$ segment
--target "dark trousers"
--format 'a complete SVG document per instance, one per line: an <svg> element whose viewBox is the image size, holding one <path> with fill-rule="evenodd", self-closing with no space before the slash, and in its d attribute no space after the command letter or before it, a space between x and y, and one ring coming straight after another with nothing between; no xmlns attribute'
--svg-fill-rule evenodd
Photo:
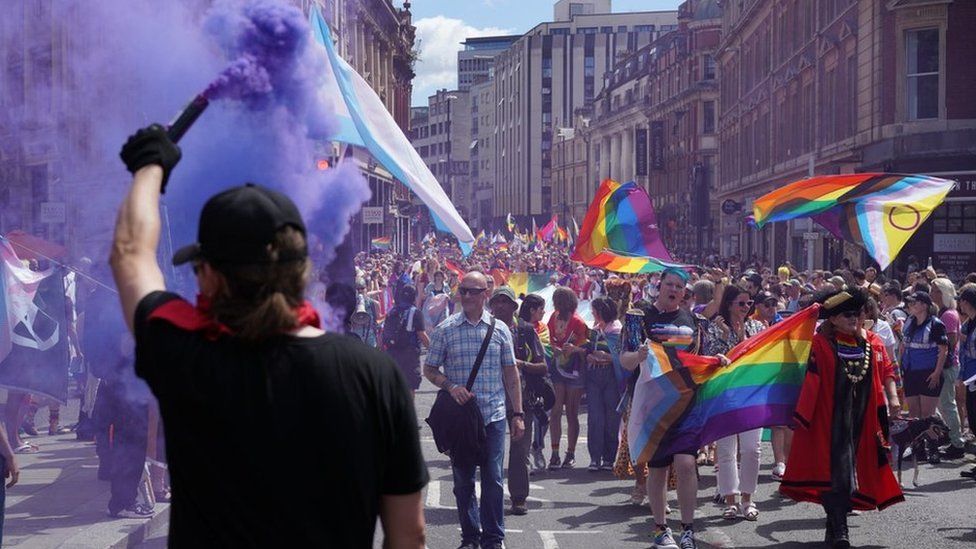
<svg viewBox="0 0 976 549"><path fill-rule="evenodd" d="M141 478L144 471L148 437L148 402L141 397L139 390L132 390L119 382L108 382L103 380L99 387L94 408L96 431L96 450L100 459L99 478L111 481L111 496L108 510L113 513L129 507L135 503Z"/></svg>

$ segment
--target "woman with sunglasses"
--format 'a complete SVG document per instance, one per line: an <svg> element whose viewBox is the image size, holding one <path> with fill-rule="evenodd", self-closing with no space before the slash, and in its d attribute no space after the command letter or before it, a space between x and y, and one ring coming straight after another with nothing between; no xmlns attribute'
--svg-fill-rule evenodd
<svg viewBox="0 0 976 549"><path fill-rule="evenodd" d="M717 440L717 479L719 494L725 499L726 507L722 516L727 520L734 520L740 515L747 520L756 521L759 513L751 498L757 487L761 454L761 427ZM765 326L760 322L747 316L754 303L747 292L737 286L731 286L724 291L718 314L709 322L704 341L704 355L725 355L740 342L761 332ZM741 493L741 508L735 500ZM737 453L742 456L737 467Z"/></svg>
<svg viewBox="0 0 976 549"><path fill-rule="evenodd" d="M882 382L885 365L877 358L885 356L883 343L877 337L865 337L860 330L862 313L867 297L863 290L856 288L822 294L820 316L824 321L812 341L810 357L794 414L796 428L789 460L779 491L791 499L821 504L827 516L825 542L828 547L849 548L847 516L852 509L864 510L881 509L905 500L888 462L887 433L888 429L887 414Z"/></svg>

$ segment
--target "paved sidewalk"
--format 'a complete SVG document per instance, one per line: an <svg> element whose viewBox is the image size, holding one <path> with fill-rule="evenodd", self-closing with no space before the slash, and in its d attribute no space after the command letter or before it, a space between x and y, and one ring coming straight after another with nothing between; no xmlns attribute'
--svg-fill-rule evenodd
<svg viewBox="0 0 976 549"><path fill-rule="evenodd" d="M113 549L134 546L157 531L168 526L169 504L157 504L155 516L151 519L112 519L106 515L110 483L96 480L98 461L93 443L76 441L75 434L33 437L29 440L41 448L37 454L21 454L16 457L21 470L19 483L7 491L3 546L20 548ZM72 423L77 418L78 402L75 398L61 412L63 423ZM37 426L47 426L47 409L42 409L37 415Z"/></svg>

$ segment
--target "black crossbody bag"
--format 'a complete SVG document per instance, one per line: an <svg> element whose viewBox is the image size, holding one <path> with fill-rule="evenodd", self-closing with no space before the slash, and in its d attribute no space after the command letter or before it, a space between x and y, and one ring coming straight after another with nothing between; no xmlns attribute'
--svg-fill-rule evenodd
<svg viewBox="0 0 976 549"><path fill-rule="evenodd" d="M487 439L483 416L475 398L471 398L463 405L459 405L447 390L440 389L426 421L431 428L438 451L450 456L455 463L481 463L484 459ZM482 364L495 327L496 320L493 316L466 384L466 389L470 392Z"/></svg>

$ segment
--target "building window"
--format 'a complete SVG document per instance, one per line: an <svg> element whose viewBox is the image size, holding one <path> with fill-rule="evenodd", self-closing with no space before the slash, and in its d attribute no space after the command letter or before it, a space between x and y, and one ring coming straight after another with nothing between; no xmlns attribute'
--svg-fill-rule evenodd
<svg viewBox="0 0 976 549"><path fill-rule="evenodd" d="M617 32L620 33L624 33L628 32L628 26L624 25L621 25L617 27Z"/></svg>
<svg viewBox="0 0 976 549"><path fill-rule="evenodd" d="M634 28L634 32L654 32L656 26L652 25L635 25Z"/></svg>
<svg viewBox="0 0 976 549"><path fill-rule="evenodd" d="M570 29L568 28L553 28L551 29L550 30L550 34L553 35L568 35Z"/></svg>
<svg viewBox="0 0 976 549"><path fill-rule="evenodd" d="M604 26L600 28L600 33L605 34L612 34L614 31L612 26Z"/></svg>
<svg viewBox="0 0 976 549"><path fill-rule="evenodd" d="M714 57L709 54L703 55L703 80L714 80L716 77L716 65Z"/></svg>
<svg viewBox="0 0 976 549"><path fill-rule="evenodd" d="M592 14L594 6L592 4L580 3L570 3L569 9L569 13L570 17L578 15Z"/></svg>
<svg viewBox="0 0 976 549"><path fill-rule="evenodd" d="M715 101L705 101L703 104L703 133L707 135L715 133Z"/></svg>
<svg viewBox="0 0 976 549"><path fill-rule="evenodd" d="M938 118L939 104L940 34L938 29L907 30L906 36L907 70L906 94L908 119L912 120Z"/></svg>
<svg viewBox="0 0 976 549"><path fill-rule="evenodd" d="M577 34L596 34L599 28L595 27L580 27L578 28L577 29Z"/></svg>

